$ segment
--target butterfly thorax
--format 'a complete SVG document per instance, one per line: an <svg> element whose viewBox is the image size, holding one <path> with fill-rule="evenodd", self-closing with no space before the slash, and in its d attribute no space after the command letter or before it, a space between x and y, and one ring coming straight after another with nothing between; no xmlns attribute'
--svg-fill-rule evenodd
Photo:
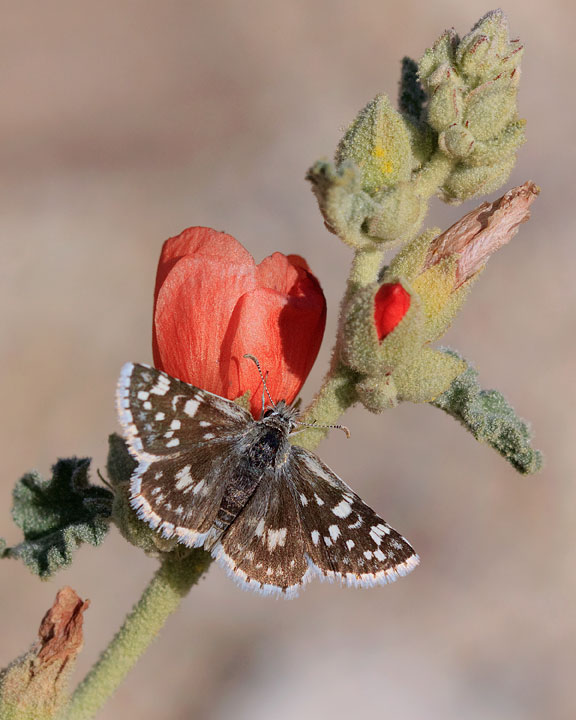
<svg viewBox="0 0 576 720"><path fill-rule="evenodd" d="M226 486L215 523L217 530L213 535L212 543L221 536L241 512L256 490L261 481L265 481L266 471L270 475L287 461L291 447L287 439L295 424L295 411L282 401L274 407L265 410L261 419L251 424L243 435L237 442L234 450L235 458L234 462L235 472Z"/></svg>

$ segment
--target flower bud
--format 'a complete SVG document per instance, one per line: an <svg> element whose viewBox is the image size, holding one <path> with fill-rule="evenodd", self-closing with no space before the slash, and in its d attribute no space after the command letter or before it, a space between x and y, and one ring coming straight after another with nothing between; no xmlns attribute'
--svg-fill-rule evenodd
<svg viewBox="0 0 576 720"><path fill-rule="evenodd" d="M491 165L495 163L501 163L510 157L513 157L517 150L525 141L525 120L517 119L511 122L502 130L498 136L484 142L480 141L475 141L472 151L466 158L466 166L477 166Z"/></svg>
<svg viewBox="0 0 576 720"><path fill-rule="evenodd" d="M474 138L481 141L485 141L496 137L509 123L513 118L516 112L517 102L517 89L507 80L486 82L468 94L464 119L466 127Z"/></svg>
<svg viewBox="0 0 576 720"><path fill-rule="evenodd" d="M381 341L392 332L403 318L410 307L411 297L400 283L383 283L374 296L374 320L379 341Z"/></svg>
<svg viewBox="0 0 576 720"><path fill-rule="evenodd" d="M465 127L459 124L455 123L439 134L438 142L440 149L446 154L458 160L465 158L473 151L475 143L475 139L471 132Z"/></svg>
<svg viewBox="0 0 576 720"><path fill-rule="evenodd" d="M426 90L430 90L430 85L429 80L431 76L439 67L444 65L453 66L455 59L455 52L458 41L458 37L453 28L444 32L436 41L432 48L428 48L418 63L419 75L421 82Z"/></svg>
<svg viewBox="0 0 576 720"><path fill-rule="evenodd" d="M443 198L446 202L456 204L480 194L486 194L499 188L507 179L515 164L515 155L504 156L500 163L481 166L468 166L462 163L454 169L442 187Z"/></svg>
<svg viewBox="0 0 576 720"><path fill-rule="evenodd" d="M504 73L510 76L519 65L521 60L523 48L518 40L510 40L508 22L505 14L500 9L486 14L461 41L456 52L456 64L460 72L472 86L486 81Z"/></svg>
<svg viewBox="0 0 576 720"><path fill-rule="evenodd" d="M429 78L430 97L427 109L427 122L435 131L440 132L456 122L461 118L464 106L463 93L463 86L461 80L453 68L446 64L439 67Z"/></svg>
<svg viewBox="0 0 576 720"><path fill-rule="evenodd" d="M393 243L405 242L414 236L419 229L428 207L428 201L418 194L414 185L407 182L403 182L375 197L375 213L367 219L366 226L368 235L375 241Z"/></svg>
<svg viewBox="0 0 576 720"><path fill-rule="evenodd" d="M385 95L378 95L360 112L348 129L337 149L335 160L338 166L346 160L353 160L360 169L362 176L362 189L371 194L376 193L384 187L390 187L402 180L408 180L414 163L411 147L411 136L405 120L392 106Z"/></svg>

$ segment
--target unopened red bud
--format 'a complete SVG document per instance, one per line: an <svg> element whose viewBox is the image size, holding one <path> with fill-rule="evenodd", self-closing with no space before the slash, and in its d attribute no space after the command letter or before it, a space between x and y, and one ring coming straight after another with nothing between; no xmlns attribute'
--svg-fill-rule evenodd
<svg viewBox="0 0 576 720"><path fill-rule="evenodd" d="M410 306L411 299L409 294L400 283L385 283L378 290L375 295L374 319L379 340L383 340L387 335L393 331L403 318Z"/></svg>

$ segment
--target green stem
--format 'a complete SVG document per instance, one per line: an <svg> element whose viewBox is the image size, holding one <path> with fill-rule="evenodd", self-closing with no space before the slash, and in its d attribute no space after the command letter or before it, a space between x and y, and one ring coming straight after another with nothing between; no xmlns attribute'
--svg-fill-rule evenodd
<svg viewBox="0 0 576 720"><path fill-rule="evenodd" d="M347 288L345 298L362 287L365 287L377 280L379 271L383 262L386 250L376 244L373 248L361 249L356 251L354 257L348 280Z"/></svg>
<svg viewBox="0 0 576 720"><path fill-rule="evenodd" d="M183 556L175 552L169 553L122 626L100 658L77 688L63 714L62 720L88 720L93 717L118 687L141 655L145 651L169 617L178 607L181 600L207 569L211 561L211 556L203 550L194 550Z"/></svg>
<svg viewBox="0 0 576 720"><path fill-rule="evenodd" d="M342 414L357 401L356 385L358 381L358 373L342 365L339 361L339 348L341 340L342 326L341 321L332 356L332 365L326 376L318 393L303 415L302 422L314 423L320 425L334 425ZM342 299L341 316L345 312L347 299L360 289L377 281L386 251L380 245L372 248L358 249L355 253L347 283L346 291ZM327 434L329 428L317 428L308 428L294 435L293 443L313 451Z"/></svg>
<svg viewBox="0 0 576 720"><path fill-rule="evenodd" d="M328 373L319 392L302 417L302 422L314 422L320 425L330 425L336 423L341 414L356 401L356 392L355 388L357 380L355 372L340 365ZM328 428L317 428L311 427L299 432L292 437L295 444L310 450L314 450L328 433Z"/></svg>
<svg viewBox="0 0 576 720"><path fill-rule="evenodd" d="M428 162L421 169L412 182L418 195L422 197L429 198L433 196L441 185L443 185L453 169L454 161L439 150L436 150Z"/></svg>

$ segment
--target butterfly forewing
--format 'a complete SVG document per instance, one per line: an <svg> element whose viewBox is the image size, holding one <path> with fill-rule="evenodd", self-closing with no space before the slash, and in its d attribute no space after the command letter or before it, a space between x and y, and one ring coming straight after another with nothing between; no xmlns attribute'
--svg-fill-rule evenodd
<svg viewBox="0 0 576 720"><path fill-rule="evenodd" d="M418 564L418 558L410 544L367 505L315 455L301 448L293 447L290 460L291 467L286 470L297 494L302 532L306 542L306 550L313 568L319 573L329 578L335 577L353 585L365 585L384 584L406 574Z"/></svg>
<svg viewBox="0 0 576 720"><path fill-rule="evenodd" d="M243 428L254 422L250 415L230 401L180 381L145 365L126 364L119 380L117 404L120 419L131 453L140 463L131 477L130 491L131 503L141 518L168 537L174 536L187 546L201 546L216 517L225 489L222 479L228 466L233 460L235 444Z"/></svg>
<svg viewBox="0 0 576 720"><path fill-rule="evenodd" d="M128 363L123 367L118 386L117 404L121 423L133 454L139 458L145 454L159 457L178 454L194 445L223 440L238 433L247 423L254 422L250 414L232 402L179 380L145 365Z"/></svg>

